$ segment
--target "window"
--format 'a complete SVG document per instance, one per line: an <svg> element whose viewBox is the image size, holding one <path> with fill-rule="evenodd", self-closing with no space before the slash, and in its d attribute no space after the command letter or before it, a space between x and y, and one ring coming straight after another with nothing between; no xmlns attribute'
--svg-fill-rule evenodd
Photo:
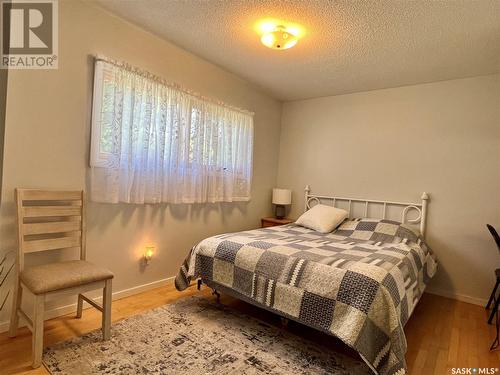
<svg viewBox="0 0 500 375"><path fill-rule="evenodd" d="M95 67L91 149L91 198L96 201L108 202L151 203L167 202L178 203L249 201L252 167L253 131L253 114L214 102L165 83L150 75L119 64L96 59Z"/></svg>

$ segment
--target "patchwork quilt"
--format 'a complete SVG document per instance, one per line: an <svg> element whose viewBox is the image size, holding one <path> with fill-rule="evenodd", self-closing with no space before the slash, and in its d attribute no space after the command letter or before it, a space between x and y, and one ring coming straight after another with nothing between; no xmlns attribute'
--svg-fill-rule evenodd
<svg viewBox="0 0 500 375"><path fill-rule="evenodd" d="M405 361L406 343L403 328L430 279L436 272L437 263L434 255L419 235L407 226L391 220L363 219L346 220L336 231L324 234L293 224L219 235L205 239L193 248L181 267L175 281L176 289L181 290L187 288L192 280L199 277L209 285L219 285L229 289L250 302L335 336L357 351L374 372L380 374L407 374Z"/></svg>

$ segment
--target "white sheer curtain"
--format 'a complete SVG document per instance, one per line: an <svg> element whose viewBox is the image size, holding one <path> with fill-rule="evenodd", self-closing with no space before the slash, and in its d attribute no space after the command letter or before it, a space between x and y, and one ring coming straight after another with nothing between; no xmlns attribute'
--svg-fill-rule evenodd
<svg viewBox="0 0 500 375"><path fill-rule="evenodd" d="M96 59L95 70L92 123L91 158L91 199L99 202L156 203L162 202L179 203L249 201L252 170L253 131L253 114L217 103L168 84L156 78L127 66Z"/></svg>

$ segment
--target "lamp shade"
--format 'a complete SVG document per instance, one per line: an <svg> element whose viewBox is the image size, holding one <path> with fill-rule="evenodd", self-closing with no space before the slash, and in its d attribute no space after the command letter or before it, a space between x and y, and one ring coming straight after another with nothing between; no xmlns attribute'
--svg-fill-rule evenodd
<svg viewBox="0 0 500 375"><path fill-rule="evenodd" d="M291 190L285 189L274 188L273 191L272 202L273 204L282 205L290 205L291 203Z"/></svg>

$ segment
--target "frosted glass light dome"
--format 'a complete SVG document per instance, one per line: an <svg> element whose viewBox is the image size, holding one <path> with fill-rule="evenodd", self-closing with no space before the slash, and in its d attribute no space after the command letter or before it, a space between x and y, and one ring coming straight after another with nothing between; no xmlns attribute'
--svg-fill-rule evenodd
<svg viewBox="0 0 500 375"><path fill-rule="evenodd" d="M276 28L272 31L267 32L261 36L261 41L266 47L274 49L279 50L287 49L292 47L296 44L298 40L297 36L288 31L284 26L276 26Z"/></svg>

